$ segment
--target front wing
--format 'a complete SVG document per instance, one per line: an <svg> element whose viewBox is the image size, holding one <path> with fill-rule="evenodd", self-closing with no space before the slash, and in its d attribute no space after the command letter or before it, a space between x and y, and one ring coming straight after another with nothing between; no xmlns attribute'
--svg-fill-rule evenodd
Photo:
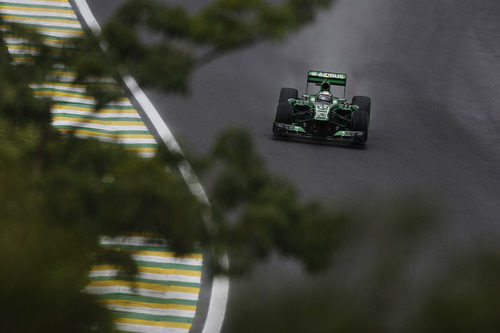
<svg viewBox="0 0 500 333"><path fill-rule="evenodd" d="M280 137L290 137L308 139L326 141L344 143L352 143L365 144L365 133L362 131L356 131L344 130L338 131L331 135L324 136L320 136L309 133L302 127L300 126L277 122L273 122L273 132L275 136Z"/></svg>

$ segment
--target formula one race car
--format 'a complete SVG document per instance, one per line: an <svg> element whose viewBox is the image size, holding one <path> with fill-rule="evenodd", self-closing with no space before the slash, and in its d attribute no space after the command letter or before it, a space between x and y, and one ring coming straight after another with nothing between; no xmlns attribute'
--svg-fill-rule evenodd
<svg viewBox="0 0 500 333"><path fill-rule="evenodd" d="M297 89L289 88L281 88L279 102L273 124L273 132L275 137L294 137L307 138L328 141L343 142L363 145L367 142L370 113L371 99L365 96L354 96L351 104L346 101L345 95L347 75L345 74L313 71L309 71L306 89L306 93L299 98ZM344 87L344 94L342 98L333 96L330 90L332 85ZM309 83L313 83L320 87L319 93L308 95Z"/></svg>

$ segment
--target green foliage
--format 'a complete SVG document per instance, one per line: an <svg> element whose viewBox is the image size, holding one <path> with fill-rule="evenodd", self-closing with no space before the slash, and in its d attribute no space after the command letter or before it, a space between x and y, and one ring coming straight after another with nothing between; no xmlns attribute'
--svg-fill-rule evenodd
<svg viewBox="0 0 500 333"><path fill-rule="evenodd" d="M0 330L6 332L39 331L70 331L79 332L88 331L90 326L94 326L103 331L110 331L111 327L108 312L95 301L94 297L81 292L87 283L86 278L91 260L91 253L98 250L96 239L90 240L77 229L66 226L60 221L52 220L53 216L42 211L46 200L57 200L50 197L39 187L43 181L34 172L33 163L26 163L35 159L32 153L37 144L38 131L29 126L16 126L4 119L0 119L0 200L1 221L0 226L0 261L2 265L2 273L0 277L0 292L3 301L0 306Z"/></svg>
<svg viewBox="0 0 500 333"><path fill-rule="evenodd" d="M257 283L243 279L237 283L249 286L230 303L230 312L225 325L225 332L384 332L497 332L500 327L498 316L500 293L500 261L497 236L491 244L471 244L446 261L439 258L435 264L428 263L423 265L422 260L428 255L429 239L434 239L438 221L433 214L429 214L435 207L425 204L426 200L416 197L385 201L377 200L378 209L370 208L370 204L362 204L365 211L352 214L348 241L336 251L335 264L325 274L312 276L295 273L291 276L279 275L281 284ZM433 244L432 256L442 255Z"/></svg>
<svg viewBox="0 0 500 333"><path fill-rule="evenodd" d="M323 269L328 266L331 256L341 239L345 238L345 225L350 221L345 215L334 210L328 209L316 202L304 203L300 201L294 188L265 169L262 162L257 156L248 133L237 129L223 132L219 135L210 157L214 167L211 197L212 209L218 232L214 244L231 254L231 272L244 272L257 259L262 258L276 251L285 255L295 257L302 261L307 268L313 271Z"/></svg>
<svg viewBox="0 0 500 333"><path fill-rule="evenodd" d="M94 297L80 291L86 286L90 259L89 254L96 247L89 247L79 234L70 229L59 226L50 226L37 213L36 193L29 192L27 182L17 178L11 178L13 187L2 177L2 190L0 195L2 204L2 222L0 226L0 259L2 263L2 274L0 280L0 292L2 296L0 323L0 330L4 332L28 332L32 331L57 332L82 332L89 331L90 327L95 327L104 332L111 331L110 316ZM10 193L5 193L4 188L11 189ZM21 176L17 173L11 176Z"/></svg>
<svg viewBox="0 0 500 333"><path fill-rule="evenodd" d="M219 179L214 186L214 207L207 207L192 195L176 167L179 157L161 148L155 158L143 159L117 145L76 138L71 132L64 135L51 128L50 101L34 97L29 85L44 82L55 65L64 65L76 71L75 83L83 83L97 100L96 111L119 95L119 91L92 82L101 77L114 77L119 81L119 74L129 69L143 82L171 92L186 92L190 72L200 63L199 50L209 48L217 53L230 51L278 35L248 30L262 14L263 3L248 7L241 1L219 1L194 16L179 7L172 7L153 1L128 1L105 28L103 36L95 37L91 34L69 41L60 48L44 45L36 32L21 25L0 22L7 30L0 32L0 203L0 260L2 267L0 278L0 332L61 331L81 332L93 330L105 332L113 330L110 314L94 297L84 292L91 265L105 262L121 267L121 278L133 280L137 270L128 252L104 249L99 246L99 237L122 235L129 233L152 233L165 239L179 255L201 247L212 258L215 272L222 269L216 259L221 253L245 253L244 260L235 260L235 272L247 271L255 257L265 255L276 249L291 255L302 256L294 243L301 244L298 235L287 245L283 233L292 222L290 213L284 211L299 203L293 190L267 173L253 151L248 136L239 132L224 134L214 150L214 154L206 158L207 165L222 163L222 177L233 172L234 179ZM5 32L24 39L37 52L28 62L14 66L3 42ZM234 15L241 10L252 11L247 21L217 23L211 21L219 16ZM160 43L144 44L138 30L146 28L163 36ZM229 141L246 144L247 152L223 150ZM246 210L235 220L231 218L231 212L244 204ZM221 32L232 27L232 23L242 27L224 37ZM281 28L280 37L288 30L299 26L298 22ZM227 201L235 189L239 191L234 202ZM109 52L103 54L100 45L109 44ZM243 187L231 185L224 190L222 184L233 182ZM272 184L284 186L274 192ZM275 245L278 235L284 245ZM309 254L302 257L308 264ZM209 31L209 36L202 35L202 31Z"/></svg>
<svg viewBox="0 0 500 333"><path fill-rule="evenodd" d="M264 0L217 0L212 2L197 13L189 13L182 7L170 5L153 0L129 0L115 14L112 21L104 28L103 37L109 47L109 53L114 62L125 66L144 84L156 86L174 92L183 92L187 90L190 72L196 67L211 61L227 52L269 39L281 39L288 33L295 30L312 21L318 9L327 8L334 0L288 0L274 5ZM155 36L155 42L145 43L140 35L141 31L147 31Z"/></svg>
<svg viewBox="0 0 500 333"><path fill-rule="evenodd" d="M463 255L459 260L455 260L454 264L444 277L433 286L428 297L424 301L416 318L414 331L437 332L449 331L458 332L470 332L471 330L483 332L497 332L500 327L500 320L497 312L500 307L500 260L498 247L489 248L481 247Z"/></svg>

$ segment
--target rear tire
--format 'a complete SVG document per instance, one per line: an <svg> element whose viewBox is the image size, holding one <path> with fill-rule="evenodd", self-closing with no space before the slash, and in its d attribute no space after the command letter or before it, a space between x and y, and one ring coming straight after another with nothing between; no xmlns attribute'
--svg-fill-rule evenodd
<svg viewBox="0 0 500 333"><path fill-rule="evenodd" d="M288 102L288 99L291 98L297 99L298 97L298 90L293 88L281 88L280 93L279 99L279 103L283 103Z"/></svg>
<svg viewBox="0 0 500 333"><path fill-rule="evenodd" d="M354 96L352 100L352 104L355 105L356 105L360 108L358 109L361 110L366 111L370 116L371 108L371 101L370 97L362 96Z"/></svg>

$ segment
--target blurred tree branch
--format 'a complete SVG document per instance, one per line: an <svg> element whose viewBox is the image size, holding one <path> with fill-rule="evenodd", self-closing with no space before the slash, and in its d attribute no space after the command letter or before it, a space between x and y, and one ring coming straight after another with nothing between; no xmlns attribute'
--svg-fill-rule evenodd
<svg viewBox="0 0 500 333"><path fill-rule="evenodd" d="M0 259L3 265L0 280L0 331L112 331L111 317L95 297L82 292L87 284L90 267L105 260L121 267L122 279L131 280L137 270L128 253L99 247L99 237L148 232L167 240L170 247L180 255L199 247L204 248L216 272L223 270L216 258L225 251L234 254L234 264L228 273L242 273L249 270L253 261L276 251L298 257L311 269L324 268L336 242L330 242L345 222L341 214L331 213L315 204L302 204L291 187L266 171L253 149L248 135L240 131L231 131L221 135L211 155L201 158L216 175L212 208L199 202L190 192L178 170L170 166L180 158L163 147L152 159L143 159L115 144L77 138L71 131L65 136L51 126L51 100L35 98L29 85L42 83L49 78L55 66L64 66L76 71L75 84L84 84L96 101L95 112L120 95L118 91L101 86L95 78L112 77L119 81L121 72L128 69L144 84L154 85L168 92L183 92L187 90L189 74L202 60L201 51L213 52L213 57L271 38L276 39L312 20L314 12L332 1L286 1L283 5L273 6L261 1L216 1L197 14L188 14L182 7L174 7L147 0L127 1L105 28L102 36L94 36L89 32L58 47L48 46L35 31L22 25L4 22L0 16L0 94ZM34 54L29 60L13 66L4 41L6 34L22 39ZM144 43L139 31L145 28L162 36L159 43ZM216 227L209 232L202 219L209 209ZM319 261L309 244L325 248ZM99 47L103 39L110 47L106 53ZM314 217L307 213L312 207L319 212ZM320 233L310 228L327 227ZM232 214L243 206L241 214Z"/></svg>

